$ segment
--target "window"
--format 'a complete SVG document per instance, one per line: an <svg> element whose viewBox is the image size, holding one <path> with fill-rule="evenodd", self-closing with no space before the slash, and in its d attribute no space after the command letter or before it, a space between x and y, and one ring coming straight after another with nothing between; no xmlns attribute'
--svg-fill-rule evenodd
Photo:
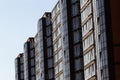
<svg viewBox="0 0 120 80"><path fill-rule="evenodd" d="M60 37L59 39L54 45L54 51L55 51L60 47L62 43L60 42L62 41Z"/></svg>
<svg viewBox="0 0 120 80"><path fill-rule="evenodd" d="M75 62L75 70L77 71L81 69L80 64L80 59L76 59Z"/></svg>
<svg viewBox="0 0 120 80"><path fill-rule="evenodd" d="M81 18L82 22L92 13L91 2L81 14Z"/></svg>
<svg viewBox="0 0 120 80"><path fill-rule="evenodd" d="M77 16L76 18L73 18L72 21L73 30L78 29L80 25L79 24L80 20Z"/></svg>
<svg viewBox="0 0 120 80"><path fill-rule="evenodd" d="M53 69L49 69L51 70L48 70L48 75L49 79L52 79L54 75L53 73Z"/></svg>
<svg viewBox="0 0 120 80"><path fill-rule="evenodd" d="M72 15L75 16L79 14L79 6L77 5L73 5L72 8Z"/></svg>
<svg viewBox="0 0 120 80"><path fill-rule="evenodd" d="M77 72L75 75L75 80L83 80L83 73L81 72Z"/></svg>
<svg viewBox="0 0 120 80"><path fill-rule="evenodd" d="M24 66L22 65L20 65L20 70L23 71L24 71Z"/></svg>
<svg viewBox="0 0 120 80"><path fill-rule="evenodd" d="M61 74L59 80L65 80L63 78L63 74Z"/></svg>
<svg viewBox="0 0 120 80"><path fill-rule="evenodd" d="M35 63L34 59L31 59L31 66L34 66L35 64Z"/></svg>
<svg viewBox="0 0 120 80"><path fill-rule="evenodd" d="M59 27L53 34L53 39L54 41L61 32L61 27Z"/></svg>
<svg viewBox="0 0 120 80"><path fill-rule="evenodd" d="M57 18L57 24L60 23L61 17L60 13Z"/></svg>
<svg viewBox="0 0 120 80"><path fill-rule="evenodd" d="M51 27L47 27L46 30L47 37L48 36L52 35L51 34Z"/></svg>
<svg viewBox="0 0 120 80"><path fill-rule="evenodd" d="M31 68L31 75L34 75L35 73L35 68L33 68L35 67Z"/></svg>
<svg viewBox="0 0 120 80"><path fill-rule="evenodd" d="M47 38L47 46L51 46L52 42L51 36L50 38Z"/></svg>
<svg viewBox="0 0 120 80"><path fill-rule="evenodd" d="M49 25L50 23L50 18L48 16L46 19L46 24Z"/></svg>
<svg viewBox="0 0 120 80"><path fill-rule="evenodd" d="M89 51L89 52L84 55L84 65L86 65L90 62L95 59L94 50L94 48Z"/></svg>
<svg viewBox="0 0 120 80"><path fill-rule="evenodd" d="M62 62L60 62L55 68L55 74L59 73L63 68L62 66L63 66Z"/></svg>
<svg viewBox="0 0 120 80"><path fill-rule="evenodd" d="M48 59L48 68L54 67L53 66L53 59L51 58L52 59Z"/></svg>
<svg viewBox="0 0 120 80"><path fill-rule="evenodd" d="M23 63L23 57L20 58L20 63Z"/></svg>
<svg viewBox="0 0 120 80"><path fill-rule="evenodd" d="M83 41L83 50L86 50L88 48L94 43L93 38L93 33L91 34L84 40Z"/></svg>
<svg viewBox="0 0 120 80"><path fill-rule="evenodd" d="M30 52L30 56L31 58L34 57L34 53L35 55L34 50L31 50Z"/></svg>
<svg viewBox="0 0 120 80"><path fill-rule="evenodd" d="M81 5L80 3L81 7L81 9L88 0L80 0Z"/></svg>
<svg viewBox="0 0 120 80"><path fill-rule="evenodd" d="M54 60L55 63L60 59L62 58L62 53L63 55L62 50L61 50L55 55Z"/></svg>
<svg viewBox="0 0 120 80"><path fill-rule="evenodd" d="M95 64L93 64L85 70L85 80L87 80L91 77L95 75Z"/></svg>
<svg viewBox="0 0 120 80"><path fill-rule="evenodd" d="M76 57L80 56L80 45L75 45L74 48L74 56Z"/></svg>
<svg viewBox="0 0 120 80"><path fill-rule="evenodd" d="M50 57L52 56L52 48L48 48L47 51L47 56Z"/></svg>
<svg viewBox="0 0 120 80"><path fill-rule="evenodd" d="M62 51L61 49L58 53L58 59L62 58Z"/></svg>
<svg viewBox="0 0 120 80"><path fill-rule="evenodd" d="M54 45L54 50L55 52L58 48L58 43L57 41Z"/></svg>
<svg viewBox="0 0 120 80"><path fill-rule="evenodd" d="M82 30L82 37L86 35L92 28L92 19L93 18L89 19L87 23L83 25Z"/></svg>
<svg viewBox="0 0 120 80"><path fill-rule="evenodd" d="M74 43L76 43L80 41L80 33L78 29L77 31L75 31L73 32L74 38Z"/></svg>
<svg viewBox="0 0 120 80"><path fill-rule="evenodd" d="M58 46L59 48L62 44L62 38L59 38L58 42Z"/></svg>

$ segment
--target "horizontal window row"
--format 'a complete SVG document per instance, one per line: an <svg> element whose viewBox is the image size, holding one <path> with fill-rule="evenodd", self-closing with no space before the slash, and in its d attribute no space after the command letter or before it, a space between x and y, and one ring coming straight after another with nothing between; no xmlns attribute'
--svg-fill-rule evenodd
<svg viewBox="0 0 120 80"><path fill-rule="evenodd" d="M83 25L82 30L82 38L84 36L91 30L93 25L92 18L91 18Z"/></svg>
<svg viewBox="0 0 120 80"><path fill-rule="evenodd" d="M64 80L63 75L62 73L60 76L55 79L56 80Z"/></svg>
<svg viewBox="0 0 120 80"><path fill-rule="evenodd" d="M60 62L55 68L55 75L59 73L59 72L63 70L63 62Z"/></svg>
<svg viewBox="0 0 120 80"><path fill-rule="evenodd" d="M57 3L57 4L54 8L52 12L52 19L60 9L60 3Z"/></svg>
<svg viewBox="0 0 120 80"><path fill-rule="evenodd" d="M84 66L88 64L90 62L95 59L95 57L94 48L92 49L84 55Z"/></svg>
<svg viewBox="0 0 120 80"><path fill-rule="evenodd" d="M56 55L55 53L54 59L54 63L56 63L60 58L61 60L62 56L63 53L61 49Z"/></svg>
<svg viewBox="0 0 120 80"><path fill-rule="evenodd" d="M52 25L53 28L57 27L57 23L58 25L61 21L61 15L59 14L55 20L53 22L53 27Z"/></svg>
<svg viewBox="0 0 120 80"><path fill-rule="evenodd" d="M54 53L62 44L62 39L60 37L59 39L54 45Z"/></svg>
<svg viewBox="0 0 120 80"><path fill-rule="evenodd" d="M85 5L88 0L80 0L81 9L84 5Z"/></svg>
<svg viewBox="0 0 120 80"><path fill-rule="evenodd" d="M93 35L93 33L91 34L84 40L83 41L83 50L85 50L91 46L94 42Z"/></svg>
<svg viewBox="0 0 120 80"><path fill-rule="evenodd" d="M86 69L84 75L85 73L85 80L90 80L88 79L95 75L95 70L96 72L95 68L95 64L92 64L91 66Z"/></svg>
<svg viewBox="0 0 120 80"><path fill-rule="evenodd" d="M92 10L91 3L90 3L81 14L81 21L83 22L92 12Z"/></svg>
<svg viewBox="0 0 120 80"><path fill-rule="evenodd" d="M53 33L53 42L58 36L59 34L60 36L61 31L61 27L57 27L59 28Z"/></svg>

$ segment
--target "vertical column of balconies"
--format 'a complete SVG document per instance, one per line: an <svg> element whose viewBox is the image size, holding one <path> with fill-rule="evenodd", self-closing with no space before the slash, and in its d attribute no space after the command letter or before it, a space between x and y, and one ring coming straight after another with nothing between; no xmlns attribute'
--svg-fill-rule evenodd
<svg viewBox="0 0 120 80"><path fill-rule="evenodd" d="M16 59L15 60L15 80L24 80L24 66L23 53L20 53Z"/></svg>
<svg viewBox="0 0 120 80"><path fill-rule="evenodd" d="M84 74L85 80L91 79L94 80L96 79L96 69L95 54L96 56L95 47L95 41L94 26L94 19L93 12L94 14L93 9L93 4L92 0L80 0L80 5L81 9L80 10L81 14L81 18L82 34L83 48L84 64Z"/></svg>
<svg viewBox="0 0 120 80"><path fill-rule="evenodd" d="M44 50L44 60L45 64L44 62L45 66L45 80L54 80L54 66L53 62L54 64L53 53L53 46L52 35L52 31L51 18L51 13L47 12L43 15L43 16L45 20L44 33L44 38L45 36L44 41L44 47L45 45Z"/></svg>
<svg viewBox="0 0 120 80"><path fill-rule="evenodd" d="M35 39L35 44L36 48L35 50L36 54L35 52L36 56L36 80L53 80L54 78L53 62L53 54L52 49L53 51L52 44L52 33L51 18L51 13L47 12L42 16L43 17L39 19L38 24L38 32Z"/></svg>
<svg viewBox="0 0 120 80"><path fill-rule="evenodd" d="M30 65L29 63L30 69L29 67L30 71L29 74L30 72L30 80L36 80L35 77L36 77L35 70L35 51L34 42L34 38L29 38L29 57Z"/></svg>
<svg viewBox="0 0 120 80"><path fill-rule="evenodd" d="M61 12L60 7L60 3L58 0L58 2L52 11L52 24L53 22L52 28L53 42L53 48L54 62L55 77L55 80L64 80L63 77L63 60L62 53L63 55L62 47L62 43L61 32L62 34L61 27Z"/></svg>
<svg viewBox="0 0 120 80"><path fill-rule="evenodd" d="M80 23L80 1L78 0L60 0L61 4L61 14L62 18L61 16L62 21L61 19L62 33L63 43L62 48L63 46L63 53L65 54L63 54L64 70L64 79L67 80L80 80L78 79L84 80L84 76L83 63L82 45L82 37Z"/></svg>
<svg viewBox="0 0 120 80"><path fill-rule="evenodd" d="M83 51L82 44L82 29L80 25L81 24L80 21L80 0L71 0L71 8L72 6L71 11L72 14L71 15L72 24L71 27L72 25L71 29L73 38L72 41L73 54L74 58L73 56L74 64L74 71L75 79L73 80L80 80L78 79L83 80L84 80L84 69L83 64L84 66L83 61L83 54L81 53L83 53L82 49Z"/></svg>
<svg viewBox="0 0 120 80"><path fill-rule="evenodd" d="M34 38L29 38L25 44L24 45L24 79L27 80L35 80L35 54L34 50L35 52L34 47Z"/></svg>

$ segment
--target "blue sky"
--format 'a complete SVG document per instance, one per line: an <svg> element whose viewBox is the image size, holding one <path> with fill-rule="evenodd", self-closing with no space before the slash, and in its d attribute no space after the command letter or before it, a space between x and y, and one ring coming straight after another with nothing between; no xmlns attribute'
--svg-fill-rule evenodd
<svg viewBox="0 0 120 80"><path fill-rule="evenodd" d="M51 11L52 9L55 5L58 0L0 0L0 80L15 80L15 75L14 60L17 56L19 53L23 52L23 45L25 41L26 41L28 37L35 36L35 35L37 31L37 22L40 17L45 13L43 12Z"/></svg>

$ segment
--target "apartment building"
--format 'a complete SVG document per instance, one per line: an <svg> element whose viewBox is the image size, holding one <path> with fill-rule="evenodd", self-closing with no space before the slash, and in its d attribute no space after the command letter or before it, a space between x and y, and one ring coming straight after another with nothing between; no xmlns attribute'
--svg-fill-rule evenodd
<svg viewBox="0 0 120 80"><path fill-rule="evenodd" d="M30 37L31 38L27 38L29 39L25 42L24 47L24 80L36 80L35 75L36 75L35 72L35 53L34 42L34 38Z"/></svg>
<svg viewBox="0 0 120 80"><path fill-rule="evenodd" d="M23 57L23 53L20 53L15 60L15 80L24 80L24 64Z"/></svg>
<svg viewBox="0 0 120 80"><path fill-rule="evenodd" d="M15 59L16 65L16 80L17 80L21 80L20 78L22 74L22 76L22 80L112 80L120 80L120 70L119 72L120 64L120 60L119 56L120 48L120 39L119 32L120 34L119 21L119 0L68 0L58 0L58 1L54 7L51 12L47 12L39 19L37 29L37 33L34 38L29 38L25 44L24 46L24 61L23 63L22 61L20 65L20 61L23 57L22 55L17 57L16 61ZM24 64L24 71L22 69L22 72L19 68ZM25 72L23 76L22 73ZM19 79L18 78L18 76L20 76Z"/></svg>

